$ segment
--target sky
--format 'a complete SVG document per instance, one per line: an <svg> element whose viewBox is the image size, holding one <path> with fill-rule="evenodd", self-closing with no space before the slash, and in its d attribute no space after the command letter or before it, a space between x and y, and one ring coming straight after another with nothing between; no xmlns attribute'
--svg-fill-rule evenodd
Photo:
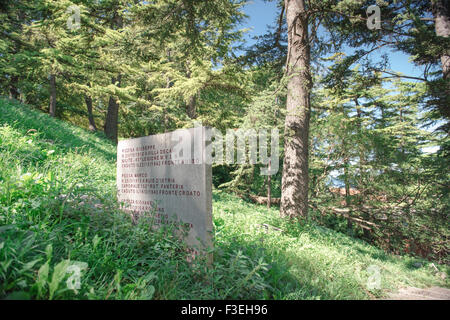
<svg viewBox="0 0 450 320"><path fill-rule="evenodd" d="M270 25L274 26L279 13L279 11L276 5L277 1L266 2L262 0L251 0L243 9L244 12L248 17L241 26L241 28L250 29L246 34L245 38L249 47L251 45L256 42L251 38L265 34ZM409 62L409 56L401 52L390 50L381 50L371 56L375 59L379 59L381 55L387 53L389 57L391 69L408 76L412 76L421 77L423 74L423 69L414 65L413 63ZM439 147L428 147L423 149L424 152L436 152ZM432 130L435 128L431 128L428 130Z"/></svg>
<svg viewBox="0 0 450 320"><path fill-rule="evenodd" d="M262 0L252 0L242 9L248 17L243 26L245 28L251 28L246 37L246 39L252 42L250 37L261 35L265 33L268 25L274 24L274 22L279 12L276 6L276 1L268 2L267 3Z"/></svg>
<svg viewBox="0 0 450 320"><path fill-rule="evenodd" d="M269 25L274 25L279 13L279 11L276 6L277 1L265 2L262 0L251 0L243 9L244 13L248 16L247 20L242 24L241 28L250 28L245 37L249 46L255 42L251 37L262 35L266 32ZM420 77L423 70L409 62L409 57L401 52L389 51L383 50L374 55L374 59L380 57L382 53L387 53L390 59L391 64L391 68L408 76L416 76Z"/></svg>

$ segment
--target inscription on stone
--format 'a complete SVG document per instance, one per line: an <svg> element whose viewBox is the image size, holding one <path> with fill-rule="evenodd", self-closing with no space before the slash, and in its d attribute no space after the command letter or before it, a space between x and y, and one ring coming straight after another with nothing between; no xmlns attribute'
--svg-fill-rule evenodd
<svg viewBox="0 0 450 320"><path fill-rule="evenodd" d="M155 224L160 224L166 221L178 221L183 223L189 231L185 240L195 256L207 248L212 247L212 179L211 164L206 158L206 127L198 127L189 129L183 129L168 133L119 141L117 160L117 179L118 199L124 210L136 217L144 213L153 213Z"/></svg>

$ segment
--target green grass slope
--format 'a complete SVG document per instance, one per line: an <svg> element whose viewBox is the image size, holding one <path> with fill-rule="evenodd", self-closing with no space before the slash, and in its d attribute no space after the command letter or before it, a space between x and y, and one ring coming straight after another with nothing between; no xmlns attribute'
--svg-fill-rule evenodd
<svg viewBox="0 0 450 320"><path fill-rule="evenodd" d="M0 99L0 299L349 299L370 299L384 297L388 292L407 285L422 287L434 285L449 286L448 280L442 279L442 274L449 274L448 266L438 266L439 274L430 263L413 258L392 256L363 242L311 223L303 225L289 224L278 217L278 211L250 204L234 196L215 190L213 197L213 209L215 232L214 264L208 269L202 260L190 265L185 261L184 245L172 236L170 229L161 229L155 232L149 232L152 222L144 219L133 225L128 216L119 211L115 199L115 146L99 134L93 134L6 99Z"/></svg>

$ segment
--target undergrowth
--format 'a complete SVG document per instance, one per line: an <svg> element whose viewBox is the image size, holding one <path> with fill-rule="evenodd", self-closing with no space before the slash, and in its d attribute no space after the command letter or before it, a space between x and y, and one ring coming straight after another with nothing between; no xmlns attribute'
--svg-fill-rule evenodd
<svg viewBox="0 0 450 320"><path fill-rule="evenodd" d="M150 231L153 221L141 218L137 224L117 208L115 189L115 147L101 133L93 134L11 101L0 99L0 299L9 299L367 299L383 297L389 292L401 286L411 285L421 287L433 285L448 286L448 268L412 257L390 255L362 241L316 225L312 222L293 223L280 219L277 211L250 204L234 196L215 190L213 196L213 211L215 231L215 242L212 266L200 259L191 264L186 261L185 246L174 236L170 227Z"/></svg>

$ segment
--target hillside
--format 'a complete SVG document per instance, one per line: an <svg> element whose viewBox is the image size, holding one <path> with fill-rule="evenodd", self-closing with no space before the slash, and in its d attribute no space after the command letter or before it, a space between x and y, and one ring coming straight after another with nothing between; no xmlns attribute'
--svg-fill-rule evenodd
<svg viewBox="0 0 450 320"><path fill-rule="evenodd" d="M362 241L316 225L312 222L304 225L290 224L279 218L278 210L248 203L237 197L215 189L213 196L213 214L215 233L214 266L207 270L202 262L192 265L185 263L183 245L170 235L168 230L148 232L150 221L142 221L134 226L128 217L117 209L115 198L115 146L100 134L93 134L9 100L0 99L0 298L65 299L306 299L368 299L381 298L403 286L425 287L436 286L448 286L449 267L435 264L439 271L429 262L408 256L392 256ZM76 282L70 268L73 264L81 268L80 285L73 290L67 288L67 280ZM378 271L380 276L380 290L366 285L376 277Z"/></svg>

